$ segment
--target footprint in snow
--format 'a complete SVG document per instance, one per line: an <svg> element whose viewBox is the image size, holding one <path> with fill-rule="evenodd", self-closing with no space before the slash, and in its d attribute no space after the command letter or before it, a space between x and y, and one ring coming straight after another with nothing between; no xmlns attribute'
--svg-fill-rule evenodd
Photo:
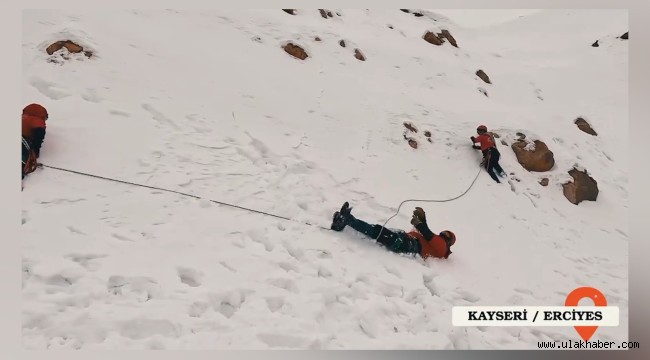
<svg viewBox="0 0 650 360"><path fill-rule="evenodd" d="M321 259L328 259L332 258L332 255L329 251L325 250L319 250L321 249L317 250L317 257Z"/></svg>
<svg viewBox="0 0 650 360"><path fill-rule="evenodd" d="M195 269L184 267L177 267L177 271L179 278L182 283L187 285L191 287L197 287L202 284L201 280L203 276L203 273Z"/></svg>
<svg viewBox="0 0 650 360"><path fill-rule="evenodd" d="M72 226L68 226L67 229L70 232L74 234L83 235L87 235L84 232Z"/></svg>
<svg viewBox="0 0 650 360"><path fill-rule="evenodd" d="M558 270L553 270L553 272L558 274L564 278L567 278L568 276L567 274Z"/></svg>
<svg viewBox="0 0 650 360"><path fill-rule="evenodd" d="M131 117L131 115L127 112L119 110L118 110L112 109L114 110L109 110L109 114L117 116L126 117Z"/></svg>
<svg viewBox="0 0 650 360"><path fill-rule="evenodd" d="M110 235L116 239L122 241L130 242L134 242L136 241L131 238L121 234L114 233Z"/></svg>
<svg viewBox="0 0 650 360"><path fill-rule="evenodd" d="M432 295L431 292L420 288L421 289L416 289L411 291L405 298L405 302L412 304L421 304Z"/></svg>
<svg viewBox="0 0 650 360"><path fill-rule="evenodd" d="M50 276L45 279L45 283L52 285L65 287L73 285L74 283L77 279L71 277L67 277L61 274L57 274Z"/></svg>
<svg viewBox="0 0 650 360"><path fill-rule="evenodd" d="M96 103L100 103L102 100L95 89L87 89L85 93L81 95L82 99L83 99L89 102Z"/></svg>
<svg viewBox="0 0 650 360"><path fill-rule="evenodd" d="M156 340L152 340L148 342L147 347L150 350L165 350L166 348L164 343L160 341Z"/></svg>
<svg viewBox="0 0 650 360"><path fill-rule="evenodd" d="M516 194L518 193L514 184L512 180L508 179L507 181L510 186L511 191Z"/></svg>
<svg viewBox="0 0 650 360"><path fill-rule="evenodd" d="M23 286L25 281L29 280L32 276L33 269L32 271L33 263L32 265L31 260L23 258L22 271L22 276Z"/></svg>
<svg viewBox="0 0 650 360"><path fill-rule="evenodd" d="M189 306L188 313L189 317L200 317L206 312L209 307L209 303L203 302L198 301L193 303Z"/></svg>
<svg viewBox="0 0 650 360"><path fill-rule="evenodd" d="M384 297L389 298L391 297L400 298L404 296L404 290L403 286L385 283L376 286L377 290L377 292L384 296Z"/></svg>
<svg viewBox="0 0 650 360"><path fill-rule="evenodd" d="M275 245L267 236L266 236L262 234L258 231L253 230L247 233L250 239L254 242L261 244L264 246L265 251L270 252L274 251Z"/></svg>
<svg viewBox="0 0 650 360"><path fill-rule="evenodd" d="M158 297L162 294L162 288L153 278L141 276L126 277L126 276L113 275L108 279L107 286L107 290L114 295L128 297L133 296L139 300L145 302Z"/></svg>
<svg viewBox="0 0 650 360"><path fill-rule="evenodd" d="M247 247L246 241L244 238L240 237L239 237L237 238L236 238L232 241L231 242L232 245L239 248L244 249Z"/></svg>
<svg viewBox="0 0 650 360"><path fill-rule="evenodd" d="M291 335L285 335L274 333L261 333L257 334L257 338L262 342L271 348L300 349L316 349L320 348L319 342L307 338Z"/></svg>
<svg viewBox="0 0 650 360"><path fill-rule="evenodd" d="M173 120L166 116L151 105L146 103L141 105L142 108L149 113L151 117L161 125L170 127L176 130L182 130Z"/></svg>
<svg viewBox="0 0 650 360"><path fill-rule="evenodd" d="M523 297L519 295L513 295L507 299L506 303L510 305L524 305L525 302Z"/></svg>
<svg viewBox="0 0 650 360"><path fill-rule="evenodd" d="M467 350L471 349L469 341L469 337L468 333L463 328L459 329L457 328L452 330L448 336L453 346L453 350Z"/></svg>
<svg viewBox="0 0 650 360"><path fill-rule="evenodd" d="M246 299L246 295L244 291L240 290L236 290L232 291L218 294L210 294L210 301L214 310L220 313L227 318L230 318L239 310Z"/></svg>
<svg viewBox="0 0 650 360"><path fill-rule="evenodd" d="M299 273L299 269L294 265L290 263L286 262L281 262L277 264L279 265L278 266L287 272L293 271L297 273Z"/></svg>
<svg viewBox="0 0 650 360"><path fill-rule="evenodd" d="M68 259L78 264L84 268L89 271L95 271L99 268L99 264L95 260L103 258L109 256L105 254L91 254L93 253L85 254L72 253L64 256L64 258Z"/></svg>
<svg viewBox="0 0 650 360"><path fill-rule="evenodd" d="M402 278L402 276L401 272L397 269L393 267L391 267L385 266L385 270L389 273L399 278Z"/></svg>
<svg viewBox="0 0 650 360"><path fill-rule="evenodd" d="M270 297L265 299L268 307L271 312L275 312L279 310L283 307L285 303L285 299L281 297Z"/></svg>
<svg viewBox="0 0 650 360"><path fill-rule="evenodd" d="M238 270L228 264L224 261L222 261L218 263L223 266L225 268L234 273L238 272L236 271Z"/></svg>
<svg viewBox="0 0 650 360"><path fill-rule="evenodd" d="M359 321L358 325L361 331L367 336L372 339L376 339L379 331L377 325L372 321L370 319L362 318L363 319L359 319Z"/></svg>
<svg viewBox="0 0 650 360"><path fill-rule="evenodd" d="M533 291L528 289L520 288L515 288L514 291L518 293L530 296L533 296Z"/></svg>
<svg viewBox="0 0 650 360"><path fill-rule="evenodd" d="M276 287L286 290L290 292L297 293L299 292L299 289L295 281L285 278L273 278L275 279L271 279L267 280L267 283Z"/></svg>
<svg viewBox="0 0 650 360"><path fill-rule="evenodd" d="M456 290L457 294L460 295L460 298L471 303L475 303L479 301L480 301L480 297L477 295L465 290Z"/></svg>
<svg viewBox="0 0 650 360"><path fill-rule="evenodd" d="M304 251L301 249L293 246L286 242L284 242L283 245L288 254L297 260L300 261L304 258Z"/></svg>
<svg viewBox="0 0 650 360"><path fill-rule="evenodd" d="M122 323L119 331L120 335L133 340L140 340L155 336L161 336L167 338L178 338L181 334L180 329L174 324L168 320L162 319L157 319L135 318Z"/></svg>
<svg viewBox="0 0 650 360"><path fill-rule="evenodd" d="M323 266L320 266L318 269L317 276L319 277L328 278L332 276L332 272L327 268Z"/></svg>
<svg viewBox="0 0 650 360"><path fill-rule="evenodd" d="M40 92L40 93L53 100L59 100L70 96L70 94L58 89L55 84L39 78L34 78L30 80L30 84Z"/></svg>

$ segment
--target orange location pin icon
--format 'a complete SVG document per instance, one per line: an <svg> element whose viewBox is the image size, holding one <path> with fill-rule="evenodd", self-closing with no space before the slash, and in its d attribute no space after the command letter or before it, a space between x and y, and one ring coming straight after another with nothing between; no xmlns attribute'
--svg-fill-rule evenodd
<svg viewBox="0 0 650 360"><path fill-rule="evenodd" d="M595 306L607 306L607 302L603 294L597 289L590 287L580 287L569 293L565 301L565 306L576 307L581 299L586 298L590 298L593 302ZM598 328L598 326L573 326L584 341L588 341Z"/></svg>

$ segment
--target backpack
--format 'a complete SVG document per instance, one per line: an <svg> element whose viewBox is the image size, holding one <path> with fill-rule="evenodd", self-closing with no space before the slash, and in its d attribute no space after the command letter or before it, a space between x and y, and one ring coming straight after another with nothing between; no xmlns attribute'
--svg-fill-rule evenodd
<svg viewBox="0 0 650 360"><path fill-rule="evenodd" d="M34 171L37 167L36 155L24 137L22 137L22 177Z"/></svg>

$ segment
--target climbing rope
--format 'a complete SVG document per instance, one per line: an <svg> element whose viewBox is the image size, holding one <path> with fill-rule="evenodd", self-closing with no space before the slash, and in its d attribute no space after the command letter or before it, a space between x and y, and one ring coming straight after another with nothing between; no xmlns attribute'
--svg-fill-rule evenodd
<svg viewBox="0 0 650 360"><path fill-rule="evenodd" d="M95 178L129 185L151 189L180 195L196 199L209 201L213 203L243 210L273 217L306 225L313 226L326 230L331 231L331 229L317 225L312 224L308 222L303 222L282 216L258 210L248 208L223 202L211 199L206 199L202 197L177 191L158 187L136 183L92 174L51 166L43 164L39 164L40 166L52 169L75 174Z"/></svg>
<svg viewBox="0 0 650 360"><path fill-rule="evenodd" d="M453 201L458 199L468 193L475 183L482 170L482 166L479 166L479 170L473 180L469 186L464 192L457 196L452 198L440 200L426 199L411 199L405 200L401 202L395 214L388 219L382 226L382 228L379 233L375 240L379 239L387 223L396 216L398 215L402 205L408 202L429 202L440 203Z"/></svg>
<svg viewBox="0 0 650 360"><path fill-rule="evenodd" d="M319 225L315 225L308 222L302 222L286 217L262 211L223 202L211 199L206 199L202 197L195 195L178 191L127 181L106 177L73 170L52 166L40 163L38 167L43 167L64 172L90 177L98 179L120 183L128 185L166 192L201 200L205 200L216 204L239 209L272 217L289 221L300 223L305 225L317 227L323 230L331 231L331 229ZM387 220L382 226L382 228L375 240L378 240L388 222L398 215L402 205L408 202L449 202L457 199L465 195L472 188L478 177L481 171L480 167L474 179L466 190L458 196L451 198L442 200L422 199L411 199L405 200L399 205L396 213Z"/></svg>

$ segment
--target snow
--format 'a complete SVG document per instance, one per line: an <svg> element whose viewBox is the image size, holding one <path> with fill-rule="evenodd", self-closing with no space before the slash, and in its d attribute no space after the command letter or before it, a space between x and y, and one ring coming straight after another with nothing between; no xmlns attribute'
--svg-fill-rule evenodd
<svg viewBox="0 0 650 360"><path fill-rule="evenodd" d="M509 21L477 27L456 24L452 13L430 11L418 18L397 10L340 10L342 16L324 20L316 10L301 10L295 17L278 9L250 11L120 11L29 10L23 15L23 102L45 104L50 114L41 160L44 164L196 195L200 199L43 168L27 177L23 194L23 344L26 348L179 349L535 349L538 341L578 339L574 328L454 328L450 322L453 305L559 305L576 286L596 286L620 312L620 327L599 327L592 340L623 341L627 340L628 258L627 244L628 176L627 151L628 43L614 38L629 30L626 10L543 10ZM412 207L423 206L433 231L454 230L458 240L448 260L427 260L394 254L349 229L339 233L327 231L333 213L347 199L357 217L382 225L405 199L449 199L465 191L479 170L480 154L471 148L469 139L480 122L498 134L503 168L516 174L507 182L496 184L483 171L469 193L457 200L444 203L407 203L386 226L409 230ZM545 142L554 153L556 165L547 173L528 173L518 164L514 153L500 142L515 140L517 131ZM574 164L586 169L599 183L598 201L573 205L564 198L561 188ZM49 63L44 47L66 37L93 51L94 57L77 56L61 64ZM422 40L423 33L448 28L460 46L434 46ZM290 57L280 47L289 40L305 48L310 57L303 61ZM416 126L418 149L412 149L404 138L404 121ZM209 202L214 200L292 218L288 221ZM597 138L579 131L573 121L584 116L599 134ZM488 86L473 74L482 68L494 83ZM363 63L353 57L355 47L368 58ZM551 180L546 188L537 183L545 176ZM431 144L422 133L428 129L431 133ZM598 49L589 45L602 38Z"/></svg>
<svg viewBox="0 0 650 360"><path fill-rule="evenodd" d="M539 12L539 9L482 9L478 10L470 9L431 9L436 13L452 19L457 24L466 28L482 28L504 23Z"/></svg>

